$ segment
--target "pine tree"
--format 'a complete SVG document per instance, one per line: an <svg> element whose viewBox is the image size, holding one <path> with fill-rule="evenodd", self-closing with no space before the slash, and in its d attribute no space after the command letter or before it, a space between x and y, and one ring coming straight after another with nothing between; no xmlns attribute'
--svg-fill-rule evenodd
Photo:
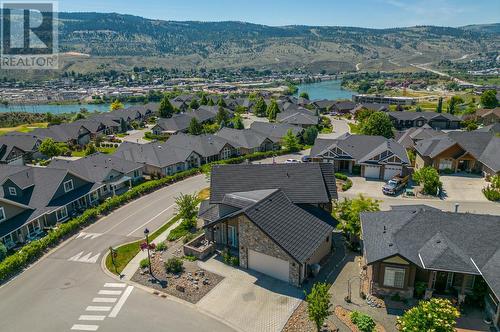
<svg viewBox="0 0 500 332"><path fill-rule="evenodd" d="M442 113L443 99L441 96L438 101L438 103L436 111L438 113Z"/></svg>
<svg viewBox="0 0 500 332"><path fill-rule="evenodd" d="M266 116L266 104L263 98L261 96L257 101L254 106L254 112L255 116L259 117L263 117Z"/></svg>
<svg viewBox="0 0 500 332"><path fill-rule="evenodd" d="M208 102L207 98L205 94L202 94L200 101L200 105L207 105L208 103Z"/></svg>
<svg viewBox="0 0 500 332"><path fill-rule="evenodd" d="M190 122L188 129L188 133L192 135L199 135L201 134L203 130L203 126L199 123L197 119L193 117Z"/></svg>
<svg viewBox="0 0 500 332"><path fill-rule="evenodd" d="M164 96L161 101L160 103L159 110L159 116L162 118L171 118L174 112L174 108L172 104L170 102L167 96Z"/></svg>
<svg viewBox="0 0 500 332"><path fill-rule="evenodd" d="M278 112L279 114L279 108L277 102L274 100L272 100L267 109L267 116L269 120L270 121L274 121L276 118Z"/></svg>

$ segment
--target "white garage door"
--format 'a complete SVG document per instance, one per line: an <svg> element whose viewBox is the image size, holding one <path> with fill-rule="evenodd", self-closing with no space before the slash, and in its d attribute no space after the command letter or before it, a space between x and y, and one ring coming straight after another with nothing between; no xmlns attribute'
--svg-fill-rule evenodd
<svg viewBox="0 0 500 332"><path fill-rule="evenodd" d="M364 174L365 178L374 178L378 179L380 176L380 167L378 166L365 166L365 170Z"/></svg>
<svg viewBox="0 0 500 332"><path fill-rule="evenodd" d="M284 260L260 253L249 249L248 252L248 266L249 268L262 273L283 281L289 282L289 262Z"/></svg>
<svg viewBox="0 0 500 332"><path fill-rule="evenodd" d="M388 180L392 178L397 175L401 175L402 173L402 167L400 166L391 166L387 165L385 166L384 175L384 180Z"/></svg>

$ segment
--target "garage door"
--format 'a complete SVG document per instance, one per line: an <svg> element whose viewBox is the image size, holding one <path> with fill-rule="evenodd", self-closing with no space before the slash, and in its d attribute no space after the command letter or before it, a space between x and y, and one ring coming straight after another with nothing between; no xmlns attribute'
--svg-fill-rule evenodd
<svg viewBox="0 0 500 332"><path fill-rule="evenodd" d="M384 175L384 180L388 180L392 178L397 175L401 175L402 173L402 167L400 166L391 166L387 165L385 166Z"/></svg>
<svg viewBox="0 0 500 332"><path fill-rule="evenodd" d="M249 268L262 273L283 281L289 282L289 262L284 260L260 253L249 249L248 252L248 266Z"/></svg>
<svg viewBox="0 0 500 332"><path fill-rule="evenodd" d="M365 166L365 169L364 174L365 178L374 178L378 179L380 176L380 167L378 166Z"/></svg>

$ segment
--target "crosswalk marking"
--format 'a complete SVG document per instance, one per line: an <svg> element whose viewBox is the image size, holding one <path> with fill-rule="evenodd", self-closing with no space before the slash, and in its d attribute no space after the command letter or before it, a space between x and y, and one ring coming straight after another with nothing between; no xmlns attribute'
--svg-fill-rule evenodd
<svg viewBox="0 0 500 332"><path fill-rule="evenodd" d="M134 287L132 286L128 286L119 300L116 304L111 312L108 316L108 317L115 318L118 314L128 297L131 293Z"/></svg>
<svg viewBox="0 0 500 332"><path fill-rule="evenodd" d="M97 293L100 295L121 295L122 291L120 290L101 290Z"/></svg>
<svg viewBox="0 0 500 332"><path fill-rule="evenodd" d="M92 300L92 302L97 303L114 303L118 300L115 298L105 298L97 297Z"/></svg>
<svg viewBox="0 0 500 332"><path fill-rule="evenodd" d="M125 288L127 285L124 283L106 283L105 282L104 287L109 288Z"/></svg>
<svg viewBox="0 0 500 332"><path fill-rule="evenodd" d="M104 315L81 315L79 318L79 320L90 321L102 321L106 318L105 317Z"/></svg>
<svg viewBox="0 0 500 332"><path fill-rule="evenodd" d="M92 233L80 232L76 237L76 239L82 238L85 239L94 239L102 235L102 233Z"/></svg>
<svg viewBox="0 0 500 332"><path fill-rule="evenodd" d="M87 306L86 311L96 311L100 312L109 311L111 310L111 307L109 306Z"/></svg>
<svg viewBox="0 0 500 332"><path fill-rule="evenodd" d="M100 327L97 325L90 325L76 324L71 327L71 330L88 331L95 331Z"/></svg>
<svg viewBox="0 0 500 332"><path fill-rule="evenodd" d="M93 256L92 257L92 252L87 253L86 255L82 256L84 253L84 251L82 251L68 259L68 261L71 261L85 263L90 263L92 264L96 263L100 255L100 253L98 253Z"/></svg>

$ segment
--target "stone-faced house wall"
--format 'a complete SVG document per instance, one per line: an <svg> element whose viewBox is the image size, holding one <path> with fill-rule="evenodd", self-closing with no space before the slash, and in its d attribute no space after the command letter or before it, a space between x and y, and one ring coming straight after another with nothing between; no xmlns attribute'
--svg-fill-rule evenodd
<svg viewBox="0 0 500 332"><path fill-rule="evenodd" d="M289 263L289 283L295 286L299 286L302 281L301 274L301 265L291 257L244 215L237 216L239 227L239 254L240 266L244 268L248 268L248 250L250 249L260 253L264 254L288 261Z"/></svg>

